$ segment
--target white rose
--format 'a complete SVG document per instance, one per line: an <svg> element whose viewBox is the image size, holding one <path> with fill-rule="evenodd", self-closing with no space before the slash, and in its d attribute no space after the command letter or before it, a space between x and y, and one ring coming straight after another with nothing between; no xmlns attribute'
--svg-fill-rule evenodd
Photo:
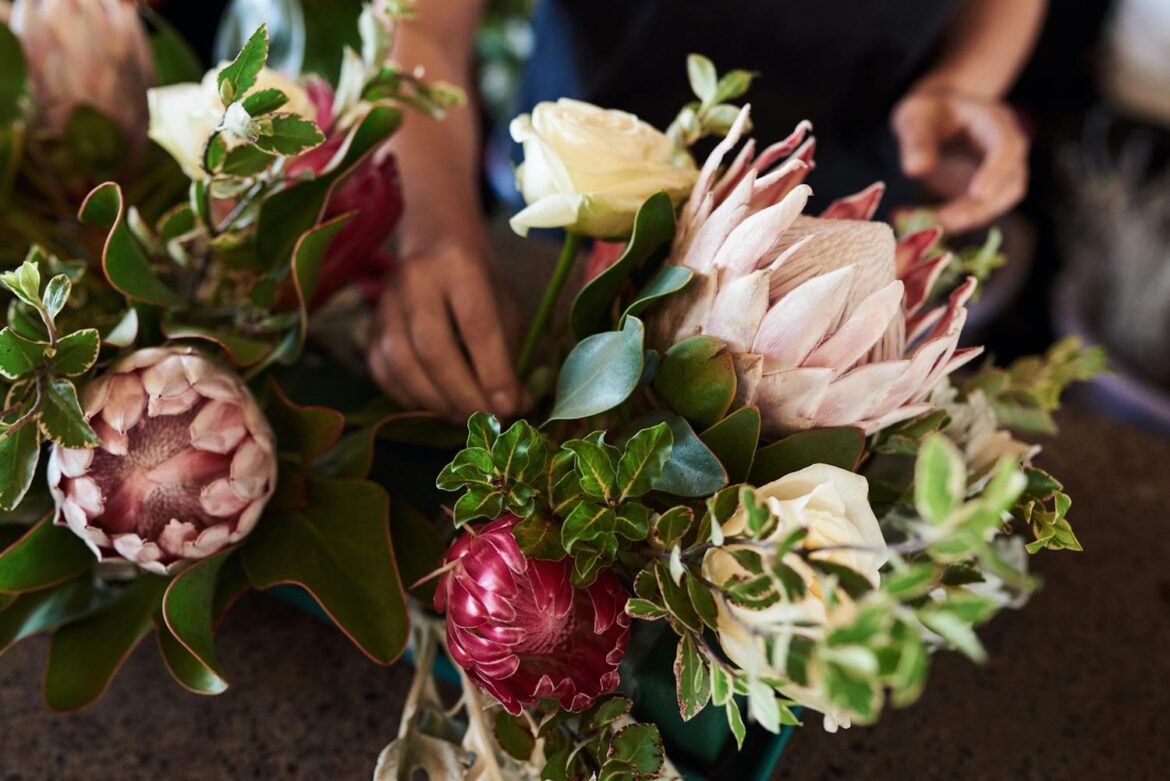
<svg viewBox="0 0 1170 781"><path fill-rule="evenodd" d="M852 568L877 588L880 569L887 560L885 541L867 498L868 486L865 477L833 466L818 464L788 475L755 490L779 523L766 541L781 542L798 528L809 531L803 545L811 549L851 546L811 553L809 557ZM800 556L790 552L783 560L803 578L807 589L805 597L797 602L782 601L761 610L720 603L718 620L720 644L730 660L743 669L757 676L785 678L785 673L774 669L765 645L765 636L783 645L795 634L818 638L826 626L849 619L840 613L852 610L849 604L840 605L831 615L814 572ZM729 544L709 550L702 565L704 577L719 585L735 576L751 577L751 573L738 563L730 551L748 546ZM825 714L826 730L849 725L849 718L832 707L828 698L814 680L807 687L787 686L782 693ZM743 535L746 527L746 512L742 507L722 525L725 539Z"/></svg>
<svg viewBox="0 0 1170 781"><path fill-rule="evenodd" d="M183 83L150 89L147 94L150 119L149 137L166 150L180 165L189 178L198 179L205 176L202 166L203 154L208 139L222 122L225 109L218 93L217 76L219 67L208 72L200 83ZM304 89L293 80L273 70L264 67L258 75L256 84L248 93L271 88L282 90L289 99L280 111L298 114L314 121L317 115L316 107Z"/></svg>
<svg viewBox="0 0 1170 781"><path fill-rule="evenodd" d="M524 161L516 171L517 185L528 206L511 219L514 231L524 236L530 228L559 228L599 238L625 237L631 230L637 209L646 198L659 191L666 191L676 203L687 197L698 173L692 160L663 133L628 113L604 109L580 101L561 99L555 103L541 102L530 115L520 115L510 125L511 136L524 147Z"/></svg>

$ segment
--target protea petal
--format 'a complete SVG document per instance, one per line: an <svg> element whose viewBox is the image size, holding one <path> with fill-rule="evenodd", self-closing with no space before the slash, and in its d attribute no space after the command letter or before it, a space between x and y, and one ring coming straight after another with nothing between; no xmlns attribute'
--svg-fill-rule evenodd
<svg viewBox="0 0 1170 781"><path fill-rule="evenodd" d="M842 308L848 296L854 269L850 266L808 280L785 295L767 311L749 351L765 356L768 371L782 370L799 366L825 336L831 326L839 320Z"/></svg>
<svg viewBox="0 0 1170 781"><path fill-rule="evenodd" d="M745 218L731 233L713 259L712 265L717 268L725 269L732 277L749 274L774 258L779 238L791 225L803 210L811 193L811 188L801 184L779 202Z"/></svg>
<svg viewBox="0 0 1170 781"><path fill-rule="evenodd" d="M703 332L724 341L732 352L744 352L750 350L768 310L769 286L769 274L765 271L759 271L748 275L735 278L728 284L719 288Z"/></svg>
<svg viewBox="0 0 1170 781"><path fill-rule="evenodd" d="M804 362L808 366L847 368L852 366L876 344L886 332L894 318L899 315L904 288L900 281L895 281L865 299L853 312L841 327L812 352Z"/></svg>
<svg viewBox="0 0 1170 781"><path fill-rule="evenodd" d="M910 366L910 360L869 364L856 368L832 382L822 402L818 407L815 416L818 426L845 426L868 417L880 408L882 401Z"/></svg>
<svg viewBox="0 0 1170 781"><path fill-rule="evenodd" d="M827 207L821 215L822 219L870 220L874 215L885 192L885 184L881 182L876 182L860 192L834 201Z"/></svg>

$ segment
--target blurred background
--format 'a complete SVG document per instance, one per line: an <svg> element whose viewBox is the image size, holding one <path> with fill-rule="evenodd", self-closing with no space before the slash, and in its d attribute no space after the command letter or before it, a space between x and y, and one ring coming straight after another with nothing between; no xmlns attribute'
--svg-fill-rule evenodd
<svg viewBox="0 0 1170 781"><path fill-rule="evenodd" d="M995 271L971 317L969 340L986 344L1000 362L1042 350L1057 337L1072 334L1107 347L1115 372L1080 390L1081 400L1114 416L1170 434L1170 80L1170 1L1156 0L1085 0L1076 3L1052 2L1035 53L1010 97L1032 139L1030 192L1022 205L998 224L1005 237L1005 265ZM273 65L290 71L305 70L336 76L338 44L354 35L359 0L236 0L232 2L193 3L163 0L161 10L191 41L205 61L227 57L259 22L268 21L273 35ZM478 93L472 103L481 118L484 140L484 204L488 214L513 208L505 125L517 111L526 60L534 48L533 18L540 0L490 0L478 38ZM677 85L661 85L678 106L689 97L681 69ZM983 242L983 235L962 238L975 247ZM741 67L741 62L717 62L720 68Z"/></svg>

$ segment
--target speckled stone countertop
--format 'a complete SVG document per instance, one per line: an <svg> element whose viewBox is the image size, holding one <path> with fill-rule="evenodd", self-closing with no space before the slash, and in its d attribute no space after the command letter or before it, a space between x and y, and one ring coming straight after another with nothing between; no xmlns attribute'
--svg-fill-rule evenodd
<svg viewBox="0 0 1170 781"><path fill-rule="evenodd" d="M1074 498L1073 523L1087 552L1042 554L1032 560L1048 586L1021 612L1002 615L981 632L993 660L982 669L950 653L937 657L924 698L912 708L888 712L879 726L826 735L814 719L794 736L781 762L777 779L960 779L967 781L1091 779L1102 781L1166 778L1170 767L1170 730L1163 721L1170 703L1170 441L1074 412L1064 415L1062 435L1048 444L1041 461L1064 480ZM15 647L0 662L0 781L279 779L368 780L376 754L395 735L399 705L410 681L409 667L372 667L338 632L284 604L252 594L230 614L218 644L234 688L219 698L198 698L173 685L153 648L138 648L101 703L79 714L55 717L44 710L38 688L46 647L43 638Z"/></svg>

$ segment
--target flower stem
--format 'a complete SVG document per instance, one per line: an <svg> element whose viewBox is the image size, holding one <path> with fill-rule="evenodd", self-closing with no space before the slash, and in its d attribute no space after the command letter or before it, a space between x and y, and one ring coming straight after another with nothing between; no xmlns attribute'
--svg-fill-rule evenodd
<svg viewBox="0 0 1170 781"><path fill-rule="evenodd" d="M573 263L582 243L582 235L571 233L566 233L561 252L552 276L545 290L540 304L528 330L516 363L516 372L522 379L528 371L537 342L547 325L549 317L555 305L573 267Z"/></svg>

